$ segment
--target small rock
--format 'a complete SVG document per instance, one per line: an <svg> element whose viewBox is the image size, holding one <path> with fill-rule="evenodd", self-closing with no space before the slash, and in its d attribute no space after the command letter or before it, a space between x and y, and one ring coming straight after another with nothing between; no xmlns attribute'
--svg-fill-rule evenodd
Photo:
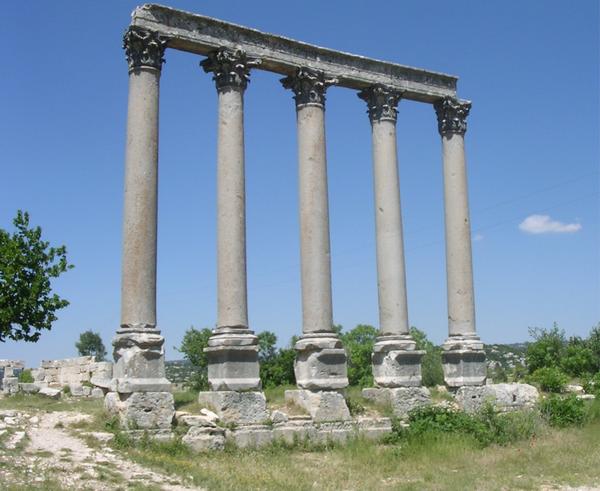
<svg viewBox="0 0 600 491"><path fill-rule="evenodd" d="M102 443L106 443L111 441L115 438L113 433L103 432L83 432L82 435L86 436L90 436Z"/></svg>
<svg viewBox="0 0 600 491"><path fill-rule="evenodd" d="M91 394L92 388L88 386L83 386L82 388L83 396L89 397Z"/></svg>
<svg viewBox="0 0 600 491"><path fill-rule="evenodd" d="M9 417L16 417L18 414L18 412L14 410L0 410L0 418Z"/></svg>
<svg viewBox="0 0 600 491"><path fill-rule="evenodd" d="M29 418L29 422L34 425L40 424L39 423L39 417L37 416L33 416Z"/></svg>
<svg viewBox="0 0 600 491"><path fill-rule="evenodd" d="M436 388L437 393L441 394L444 393L448 393L448 390L446 386L444 385L437 385Z"/></svg>
<svg viewBox="0 0 600 491"><path fill-rule="evenodd" d="M84 396L83 387L83 385L79 383L71 383L73 384L69 384L70 392L71 396L77 397L81 397Z"/></svg>
<svg viewBox="0 0 600 491"><path fill-rule="evenodd" d="M91 390L90 395L93 398L102 398L104 397L104 393L102 389L98 387L95 387Z"/></svg>
<svg viewBox="0 0 600 491"><path fill-rule="evenodd" d="M577 394L584 394L584 390L582 386L574 384L570 384L565 387L566 392Z"/></svg>
<svg viewBox="0 0 600 491"><path fill-rule="evenodd" d="M18 424L18 419L15 417L5 417L4 420L5 425L14 426Z"/></svg>
<svg viewBox="0 0 600 491"><path fill-rule="evenodd" d="M208 409L204 408L203 407L200 411L200 413L207 417L213 422L217 422L219 419L218 415Z"/></svg>
<svg viewBox="0 0 600 491"><path fill-rule="evenodd" d="M289 418L287 414L285 412L277 410L273 410L271 414L271 419L273 423L278 423L287 422Z"/></svg>
<svg viewBox="0 0 600 491"><path fill-rule="evenodd" d="M14 433L6 444L6 448L10 449L14 449L18 444L22 442L25 437L25 433L24 431L20 431Z"/></svg>
<svg viewBox="0 0 600 491"><path fill-rule="evenodd" d="M594 394L580 394L576 396L578 398L576 399L587 400L593 400L596 398Z"/></svg>

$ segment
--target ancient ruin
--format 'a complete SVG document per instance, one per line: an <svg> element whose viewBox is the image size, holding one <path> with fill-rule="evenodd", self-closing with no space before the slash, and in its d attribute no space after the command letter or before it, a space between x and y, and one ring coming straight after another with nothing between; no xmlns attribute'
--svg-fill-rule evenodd
<svg viewBox="0 0 600 491"><path fill-rule="evenodd" d="M240 427L233 438L241 446L250 439L272 439L278 430L285 439L297 434L321 439L336 432L366 431L376 435L389 428L389 421L352 421L342 391L348 385L345 350L333 328L325 129L324 116L327 90L332 87L353 90L364 101L371 124L375 197L380 334L372 354L375 388L365 390L365 396L408 408L428 402L429 392L421 386L421 351L417 350L409 331L396 141L397 107L402 98L433 105L442 142L448 305L448 337L443 346L445 382L452 391L465 386L484 386L486 379L485 355L475 327L471 243L464 140L471 103L458 98L456 91L457 77L330 50L199 15L151 4L137 8L123 40L129 69L129 93L124 204L121 325L114 340L115 370L105 406L120 415L123 424L150 430L170 429L174 415L173 399L164 368L164 339L156 323L157 199L159 81L167 47L200 55L200 67L214 78L218 100L218 282L217 324L208 346L210 391L199 394L200 402L211 408L221 420L253 425L251 429ZM296 345L297 355L295 370L298 389L286 392L286 399L303 408L310 417L301 421L289 421L286 415L269 414L260 384L257 339L247 320L244 137L243 97L253 70L268 70L282 75L282 88L292 91L297 117L303 331ZM205 420L186 437L190 444L202 448L219 447L218 431ZM283 426L261 427L268 420Z"/></svg>

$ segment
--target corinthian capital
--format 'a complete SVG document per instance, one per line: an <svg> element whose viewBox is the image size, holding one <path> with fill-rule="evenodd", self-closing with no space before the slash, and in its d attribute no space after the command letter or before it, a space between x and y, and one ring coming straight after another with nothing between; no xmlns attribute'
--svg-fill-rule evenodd
<svg viewBox="0 0 600 491"><path fill-rule="evenodd" d="M314 105L324 107L325 101L325 92L328 87L337 83L338 79L326 79L324 73L306 68L298 68L295 74L281 79L281 83L285 89L291 89L294 93L297 108L304 105Z"/></svg>
<svg viewBox="0 0 600 491"><path fill-rule="evenodd" d="M466 119L471 108L471 102L466 101L462 102L450 97L446 97L437 101L434 105L438 122L438 129L441 136L455 134L465 135L467 127Z"/></svg>
<svg viewBox="0 0 600 491"><path fill-rule="evenodd" d="M358 97L366 101L368 107L367 111L371 122L387 120L395 123L397 118L397 106L402 96L402 92L381 86L371 86L358 93Z"/></svg>
<svg viewBox="0 0 600 491"><path fill-rule="evenodd" d="M168 39L156 33L136 26L130 26L124 34L123 43L130 71L142 67L150 67L161 71L162 63L165 61L163 57Z"/></svg>
<svg viewBox="0 0 600 491"><path fill-rule="evenodd" d="M209 54L207 58L200 63L205 72L212 72L214 81L219 92L227 90L245 90L250 79L250 68L260 65L261 60L248 58L245 52L241 50L233 50L226 48L219 48Z"/></svg>

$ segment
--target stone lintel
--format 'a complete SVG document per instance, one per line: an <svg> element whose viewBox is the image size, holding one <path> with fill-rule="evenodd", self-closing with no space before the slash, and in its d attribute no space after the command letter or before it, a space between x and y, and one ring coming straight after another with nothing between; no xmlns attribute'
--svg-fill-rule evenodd
<svg viewBox="0 0 600 491"><path fill-rule="evenodd" d="M324 72L328 77L337 78L340 86L357 90L361 90L373 85L381 85L404 92L402 98L431 103L448 96L456 97L457 77L445 74L382 61L317 46L208 17L154 4L147 4L137 8L132 15L132 25L148 29L168 38L168 47L207 56L211 52L219 48L242 49L249 57L261 59L261 64L258 68L290 76L301 66Z"/></svg>

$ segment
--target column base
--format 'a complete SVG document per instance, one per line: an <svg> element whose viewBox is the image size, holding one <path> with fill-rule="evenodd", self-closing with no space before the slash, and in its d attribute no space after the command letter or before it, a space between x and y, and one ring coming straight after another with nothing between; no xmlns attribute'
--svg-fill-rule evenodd
<svg viewBox="0 0 600 491"><path fill-rule="evenodd" d="M285 401L299 407L308 413L314 422L320 422L343 421L350 420L351 416L344 397L340 392L330 390L326 391L302 390L285 390Z"/></svg>
<svg viewBox="0 0 600 491"><path fill-rule="evenodd" d="M209 340L208 347L204 350L208 357L208 382L211 390L216 391L260 390L261 386L259 373L258 350L258 339L251 330L239 328L217 328Z"/></svg>
<svg viewBox="0 0 600 491"><path fill-rule="evenodd" d="M391 406L394 416L402 418L406 418L410 411L431 404L431 398L430 391L424 387L412 387L382 388L377 387L375 388L364 388L361 395L366 399L380 405Z"/></svg>
<svg viewBox="0 0 600 491"><path fill-rule="evenodd" d="M333 390L342 389L348 386L346 353L339 338L333 333L311 333L303 336L298 340L295 346L297 353L294 368L297 385L300 389L319 390Z"/></svg>
<svg viewBox="0 0 600 491"><path fill-rule="evenodd" d="M378 336L373 349L372 360L373 375L375 383L378 387L386 387L390 388L399 387L417 387L421 386L421 360L426 351L416 350L416 344L410 336L388 336Z"/></svg>
<svg viewBox="0 0 600 491"><path fill-rule="evenodd" d="M119 417L121 425L124 429L139 430L170 430L173 420L175 412L173 395L169 392L144 392L124 393L110 392L105 396L104 405L108 413Z"/></svg>
<svg viewBox="0 0 600 491"><path fill-rule="evenodd" d="M227 391L204 391L199 393L198 400L199 404L205 406L213 411L218 415L220 420L225 423L246 424L264 424L269 418L269 414L267 410L265 396L262 392L252 391L245 392Z"/></svg>
<svg viewBox="0 0 600 491"><path fill-rule="evenodd" d="M460 336L452 336L447 339L442 346L442 359L445 383L449 388L454 389L465 386L480 386L486 384L487 373L486 358L482 343L477 336L466 337Z"/></svg>

